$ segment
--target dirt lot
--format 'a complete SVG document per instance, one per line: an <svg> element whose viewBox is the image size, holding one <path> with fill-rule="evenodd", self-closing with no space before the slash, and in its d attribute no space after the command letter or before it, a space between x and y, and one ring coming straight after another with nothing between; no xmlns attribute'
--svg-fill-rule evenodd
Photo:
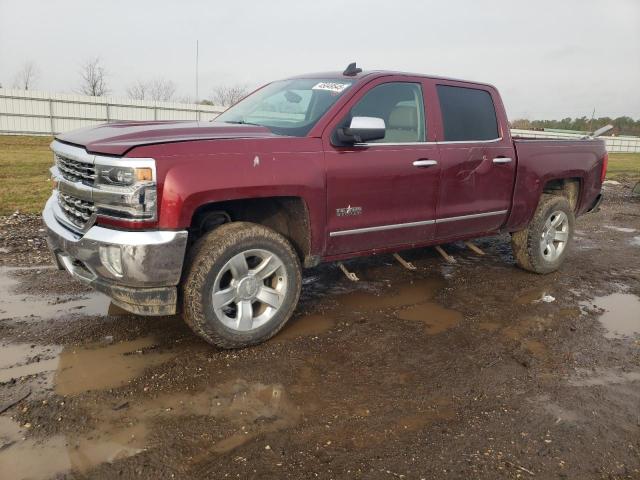
<svg viewBox="0 0 640 480"><path fill-rule="evenodd" d="M445 264L432 249L413 250L402 254L419 268L415 273L404 269L388 255L348 262L362 280L351 284L334 265L326 265L306 272L302 301L293 322L268 344L239 351L217 351L194 336L179 318L132 317L109 305L107 299L70 280L68 274L51 269L38 217L22 215L0 217L0 410L9 407L0 416L0 478L67 478L361 478L365 479L500 478L640 478L640 200L629 198L630 184L608 185L602 212L579 218L574 245L563 270L541 277L514 268L507 235L475 242L487 253L481 257L457 244L444 247L458 260L454 265Z"/></svg>

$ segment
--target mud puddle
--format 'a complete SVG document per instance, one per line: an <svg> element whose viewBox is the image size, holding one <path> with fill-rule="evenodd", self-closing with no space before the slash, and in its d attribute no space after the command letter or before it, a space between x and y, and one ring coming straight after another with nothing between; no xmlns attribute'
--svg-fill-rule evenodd
<svg viewBox="0 0 640 480"><path fill-rule="evenodd" d="M103 409L92 412L91 418L100 418L98 425L89 433L76 436L56 435L43 440L25 439L26 429L7 417L0 418L0 470L7 478L40 480L72 471L83 473L102 463L109 463L143 452L152 440L154 423L173 417L199 416L218 420L227 425L225 431L218 434L213 443L207 441L193 458L194 463L209 459L212 454L223 454L251 441L259 435L280 430L295 425L300 417L300 409L290 402L283 387L278 384L267 385L256 382L252 383L240 379L194 394L180 393L164 394L152 399L129 403L117 410L113 410L110 405L101 405Z"/></svg>
<svg viewBox="0 0 640 480"><path fill-rule="evenodd" d="M627 293L615 293L604 296L597 297L587 304L583 304L583 306L594 306L604 312L598 318L607 331L604 337L611 338L618 338L631 337L635 335L640 335L640 298L635 295Z"/></svg>
<svg viewBox="0 0 640 480"><path fill-rule="evenodd" d="M18 480L44 480L71 471L82 473L101 463L114 461L134 455L144 450L144 438L146 434L144 426L128 427L107 436L102 432L97 431L88 436L69 438L63 435L56 435L43 440L31 439L24 439L27 430L6 417L0 417L0 442L4 442L4 448L0 448L0 470L4 478Z"/></svg>
<svg viewBox="0 0 640 480"><path fill-rule="evenodd" d="M58 356L62 350L62 346L54 345L10 344L0 346L0 383L1 383L31 375L35 375L46 372L53 372L58 368L59 360ZM49 375L48 378L43 378L40 386L43 388L49 387L51 379Z"/></svg>
<svg viewBox="0 0 640 480"><path fill-rule="evenodd" d="M145 369L159 365L173 358L177 354L170 352L157 353L154 349L156 342L152 336L131 341L122 342L107 346L101 345L92 345L75 348L71 347L65 348L59 356L59 363L54 380L56 393L63 395L74 395L88 391L120 387L142 374Z"/></svg>
<svg viewBox="0 0 640 480"><path fill-rule="evenodd" d="M312 314L297 318L291 319L285 326L271 341L283 341L303 337L313 337L324 333L328 331L335 325L335 321L332 317L316 314Z"/></svg>
<svg viewBox="0 0 640 480"><path fill-rule="evenodd" d="M569 384L573 386L580 387L602 386L622 384L633 382L640 382L640 372L636 371L624 371L616 369L598 369L594 370L588 369L578 369L576 377L569 380Z"/></svg>
<svg viewBox="0 0 640 480"><path fill-rule="evenodd" d="M625 227L621 227L610 225L604 225L605 228L619 232L624 233L632 233L636 232L636 229L632 228Z"/></svg>
<svg viewBox="0 0 640 480"><path fill-rule="evenodd" d="M520 293L515 299L515 303L519 305L525 305L539 303L551 303L555 301L555 297L550 294L550 289L547 287L540 287L542 288L527 289Z"/></svg>
<svg viewBox="0 0 640 480"><path fill-rule="evenodd" d="M425 326L425 332L430 335L435 335L457 326L463 320L463 315L459 312L444 307L434 302L430 301L443 286L443 280L427 278L401 284L395 287L390 287L388 291L379 295L365 291L356 291L343 295L338 299L339 305L353 311L367 312L388 309L400 309L395 315L403 320L424 322Z"/></svg>
<svg viewBox="0 0 640 480"><path fill-rule="evenodd" d="M0 383L31 376L38 377L31 387L38 391L48 390L52 387L58 395L74 395L93 390L101 390L120 387L142 374L145 369L164 363L174 357L176 353L161 353L154 350L156 343L153 338L147 337L131 341L122 342L110 345L100 344L92 344L80 347L63 347L56 345L47 345L11 344L2 346L0 350Z"/></svg>
<svg viewBox="0 0 640 480"><path fill-rule="evenodd" d="M365 312L390 308L395 308L407 306L428 301L433 298L438 291L442 288L443 284L442 280L432 279L421 279L415 281L401 284L396 287L392 287L378 295L374 293L361 290L342 295L338 299L338 303L346 309Z"/></svg>
<svg viewBox="0 0 640 480"><path fill-rule="evenodd" d="M424 323L426 333L430 335L436 335L452 328L458 325L463 319L463 315L457 311L445 308L435 303L428 302L426 303L418 304L400 311L397 315L400 319L414 321L419 321Z"/></svg>
<svg viewBox="0 0 640 480"><path fill-rule="evenodd" d="M63 296L27 295L14 292L21 282L14 278L11 274L22 269L14 268L0 267L0 320L14 319L37 318L53 319L71 315L106 315L109 309L110 301L108 297L97 292L82 294L80 299L75 296Z"/></svg>

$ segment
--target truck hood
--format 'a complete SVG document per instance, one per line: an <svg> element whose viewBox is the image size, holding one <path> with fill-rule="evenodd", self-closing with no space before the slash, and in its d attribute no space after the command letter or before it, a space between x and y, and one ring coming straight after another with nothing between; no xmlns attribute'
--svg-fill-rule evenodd
<svg viewBox="0 0 640 480"><path fill-rule="evenodd" d="M164 143L200 140L248 138L265 138L277 136L268 129L260 126L206 122L182 121L154 121L152 122L118 122L80 129L57 135L56 138L60 141L84 147L88 152L112 155L123 155L128 151L137 146Z"/></svg>

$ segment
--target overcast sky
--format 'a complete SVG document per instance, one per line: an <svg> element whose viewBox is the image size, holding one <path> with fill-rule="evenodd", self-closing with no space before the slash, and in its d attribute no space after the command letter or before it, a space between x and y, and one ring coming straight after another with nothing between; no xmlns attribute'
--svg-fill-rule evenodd
<svg viewBox="0 0 640 480"><path fill-rule="evenodd" d="M114 96L124 96L128 85L135 81L164 77L177 83L179 97L195 96L195 39L200 41L200 97L207 97L215 84L241 83L254 87L273 79L306 72L343 69L351 60L366 69L394 69L489 82L500 88L510 118L561 118L567 116L590 116L595 107L597 116L629 115L640 119L640 0L438 0L327 0L321 1L291 0L126 0L0 0L0 83L8 88L25 61L33 60L41 71L36 88L43 91L71 92L78 87L80 63L98 54L109 73L108 82Z"/></svg>

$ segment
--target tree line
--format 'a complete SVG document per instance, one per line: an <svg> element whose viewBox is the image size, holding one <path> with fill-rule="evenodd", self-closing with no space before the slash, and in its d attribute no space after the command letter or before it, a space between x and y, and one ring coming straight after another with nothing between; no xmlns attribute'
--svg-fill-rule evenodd
<svg viewBox="0 0 640 480"><path fill-rule="evenodd" d="M165 78L154 78L150 79L138 80L126 87L126 96L133 100L174 101L185 103L197 103L227 107L236 103L247 95L248 91L247 86L239 84L229 85L220 85L213 87L207 96L202 99L194 99L188 96L178 96L176 83ZM74 91L80 94L99 97L108 95L112 92L109 83L110 76L99 56L86 60L81 64L78 73L78 84ZM15 74L12 85L13 88L25 90L35 90L41 77L40 70L35 62L29 61L24 63L21 69Z"/></svg>
<svg viewBox="0 0 640 480"><path fill-rule="evenodd" d="M614 127L612 131L605 135L618 135L640 136L640 119L636 120L627 116L623 116L615 118L608 117L590 118L584 116L579 118L572 118L568 117L561 120L539 120L517 119L511 122L511 128L534 130L551 129L556 129L571 130L583 132L593 132L599 128L610 124Z"/></svg>

